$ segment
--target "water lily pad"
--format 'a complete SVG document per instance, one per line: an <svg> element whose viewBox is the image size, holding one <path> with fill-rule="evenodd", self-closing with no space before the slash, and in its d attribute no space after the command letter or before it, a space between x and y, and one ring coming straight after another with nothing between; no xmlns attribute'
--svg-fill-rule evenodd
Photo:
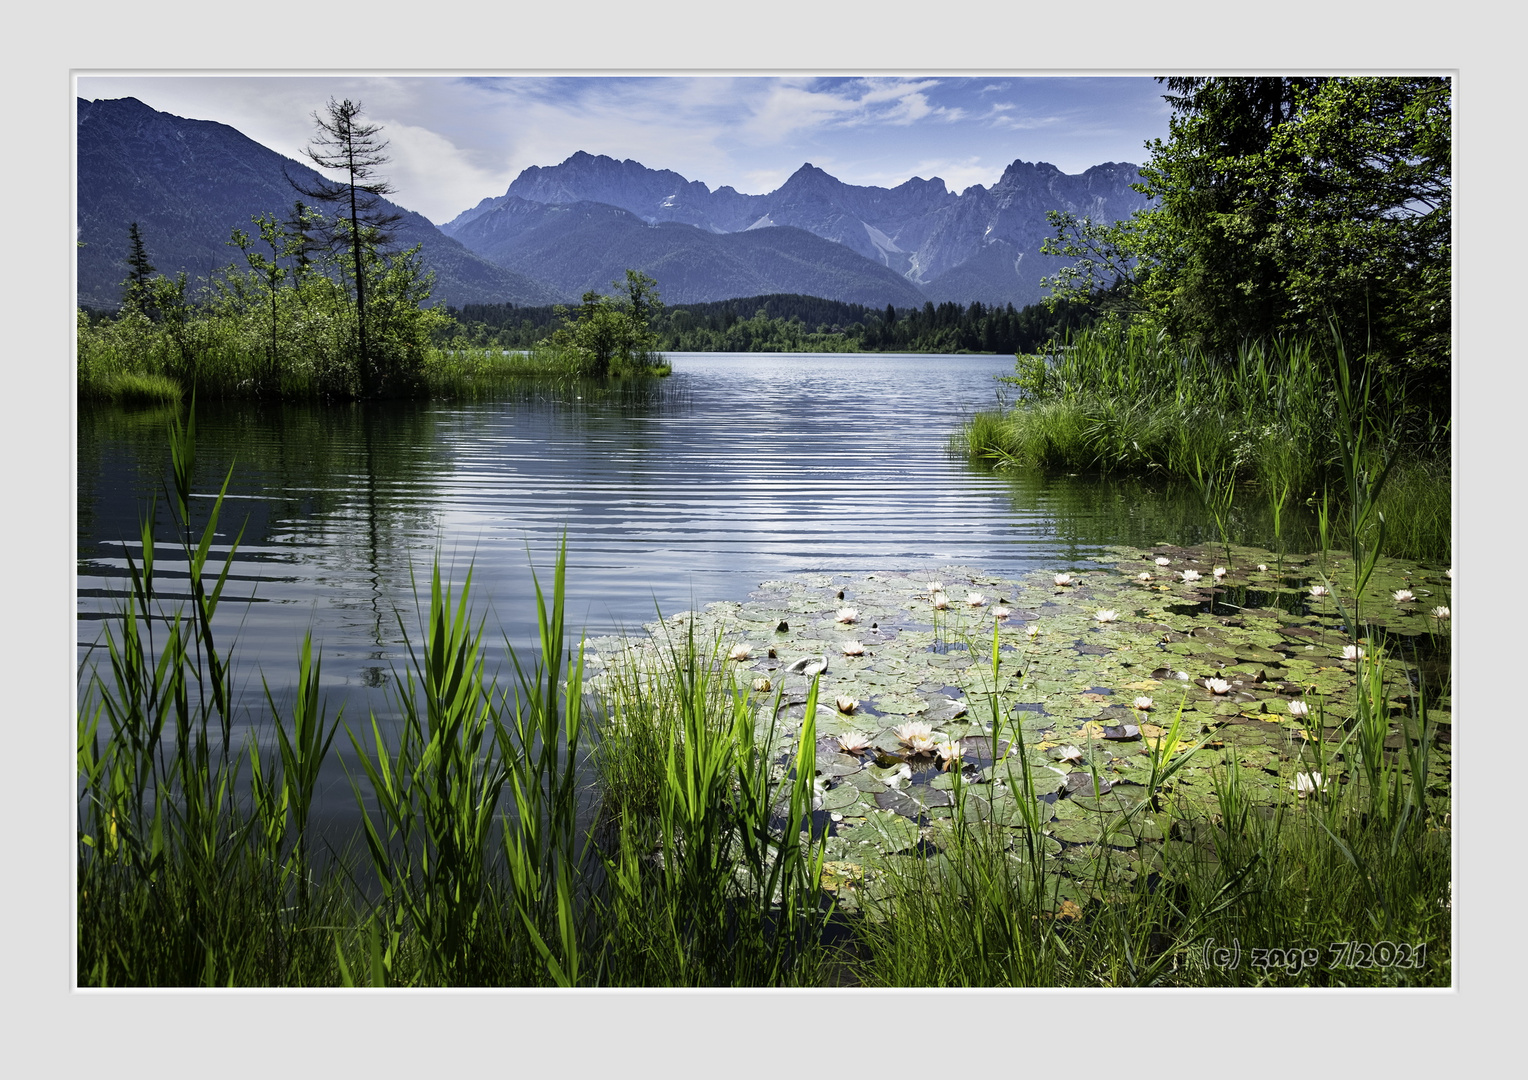
<svg viewBox="0 0 1528 1080"><path fill-rule="evenodd" d="M954 700L943 695L937 694L931 696L927 702L927 706L923 713L922 718L932 722L937 723L964 716L967 711L967 705L964 701Z"/></svg>
<svg viewBox="0 0 1528 1080"><path fill-rule="evenodd" d="M1103 836L1103 829L1097 821L1083 818L1055 822L1049 831L1051 836L1058 840L1074 844L1096 843Z"/></svg>
<svg viewBox="0 0 1528 1080"><path fill-rule="evenodd" d="M1095 778L1091 773L1078 771L1074 771L1066 776L1064 783L1064 790L1068 795L1077 796L1089 796L1109 791L1112 786L1111 782L1102 776Z"/></svg>
<svg viewBox="0 0 1528 1080"><path fill-rule="evenodd" d="M872 774L873 765L846 775L845 782L853 786L860 791L872 794L885 789L886 785L885 781Z"/></svg>
<svg viewBox="0 0 1528 1080"><path fill-rule="evenodd" d="M904 716L910 716L927 712L928 702L922 697L911 694L880 694L873 699L874 707L883 713Z"/></svg>
<svg viewBox="0 0 1528 1080"><path fill-rule="evenodd" d="M864 771L868 776L886 786L897 786L908 781L911 775L911 770L907 763L899 761L885 765L874 763L867 766Z"/></svg>
<svg viewBox="0 0 1528 1080"><path fill-rule="evenodd" d="M923 804L894 788L886 788L886 791L877 791L875 798L877 807L916 821L923 813Z"/></svg>
<svg viewBox="0 0 1528 1080"><path fill-rule="evenodd" d="M865 799L865 794L852 784L846 783L842 783L824 793L821 809L829 811L842 811Z"/></svg>

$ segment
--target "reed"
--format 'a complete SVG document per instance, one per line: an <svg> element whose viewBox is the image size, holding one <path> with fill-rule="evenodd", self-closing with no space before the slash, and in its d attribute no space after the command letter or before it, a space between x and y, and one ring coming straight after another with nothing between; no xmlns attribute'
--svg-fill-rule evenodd
<svg viewBox="0 0 1528 1080"><path fill-rule="evenodd" d="M250 747L254 800L240 799L242 757L230 745L231 654L213 636L212 621L238 545L236 538L209 588L209 557L227 486L226 479L199 535L193 529L190 506L195 440L194 413L184 426L172 420L172 514L190 581L190 604L166 605L157 586L152 506L141 532L139 561L127 555L131 588L114 631L105 629L110 678L91 672L80 709L77 745L81 795L78 841L78 976L82 985L306 984L329 981L331 965L312 930L342 913L346 901L337 878L312 888L302 830L288 828L292 812L304 825L311 791L306 768L315 751L311 726L300 718L297 740L290 748L294 767L273 779ZM302 702L311 701L318 681L304 649Z"/></svg>
<svg viewBox="0 0 1528 1080"><path fill-rule="evenodd" d="M1152 748L1146 792L1117 826L1135 841L1162 837L1159 859L1127 869L1112 852L1107 834L1088 858L1065 863L1043 858L1038 793L1019 722L1007 723L992 694L993 752L1004 735L1019 749L999 766L1025 825L1018 845L1005 845L1006 827L957 781L955 812L939 853L905 859L869 918L854 925L861 949L855 975L870 986L1380 986L1447 985L1450 979L1451 864L1447 829L1428 804L1428 755L1432 737L1423 704L1399 754L1384 749L1389 725L1383 679L1376 673L1360 688L1358 720L1332 747L1319 714L1307 724L1314 776L1334 757L1355 756L1362 765L1354 784L1317 784L1307 797L1272 807L1252 802L1243 786L1241 763L1229 754L1214 778L1214 810L1194 809L1168 796L1174 775L1208 740L1181 747L1181 714ZM999 658L994 634L994 682Z"/></svg>
<svg viewBox="0 0 1528 1080"><path fill-rule="evenodd" d="M775 744L773 720L761 744L755 734L755 713L762 707L778 718L781 703L756 700L724 672L718 642L698 643L691 630L648 656L606 674L598 766L606 831L604 869L612 888L601 913L612 933L605 967L614 983L630 985L813 985L825 960L821 934L827 913L820 904L821 848L811 829L815 749L816 683L811 684L795 757L782 775L766 749Z"/></svg>
<svg viewBox="0 0 1528 1080"><path fill-rule="evenodd" d="M358 362L343 310L324 317L315 309L293 318L273 343L269 329L227 310L184 310L179 319L154 320L131 308L114 319L93 323L81 311L76 333L77 393L82 400L175 402L194 387L204 399L325 400L355 398L359 393ZM384 334L373 343L375 362L392 373L383 391L389 396L462 400L491 396L520 385L575 384L591 380L586 361L576 351L539 344L523 351L468 347L458 342L433 345L415 335L391 338ZM667 375L672 367L659 356L647 364L614 366L608 375L614 379ZM435 327L444 317L432 315L426 322Z"/></svg>
<svg viewBox="0 0 1528 1080"><path fill-rule="evenodd" d="M1234 357L1222 360L1194 348L1180 348L1143 328L1102 325L1075 335L1048 355L1019 357L1011 382L1021 395L1012 409L975 415L952 440L952 448L991 468L1045 467L1104 472L1162 473L1197 481L1206 492L1223 490L1226 480L1275 498L1319 499L1322 490L1345 482L1347 462L1341 441L1360 424L1366 446L1387 449L1395 471L1407 475L1407 493L1371 508L1345 502L1332 520L1346 535L1368 528L1375 519L1371 509L1383 510L1389 536L1382 547L1388 554L1447 560L1449 547L1447 515L1440 512L1449 503L1448 430L1397 383L1378 384L1352 370L1340 333L1318 350L1313 342L1281 339L1244 344Z"/></svg>

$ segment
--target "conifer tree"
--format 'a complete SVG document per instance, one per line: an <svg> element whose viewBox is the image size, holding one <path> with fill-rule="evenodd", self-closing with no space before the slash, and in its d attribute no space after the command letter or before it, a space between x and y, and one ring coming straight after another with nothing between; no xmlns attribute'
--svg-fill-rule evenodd
<svg viewBox="0 0 1528 1080"><path fill-rule="evenodd" d="M124 287L123 306L147 307L151 292L151 281L156 269L149 259L138 223L133 221L129 226L129 253L126 260L130 273L122 283Z"/></svg>
<svg viewBox="0 0 1528 1080"><path fill-rule="evenodd" d="M343 174L338 182L321 178L318 184L307 185L288 179L302 195L337 207L339 224L335 239L346 250L352 263L356 308L358 357L362 394L370 396L379 388L368 338L367 295L368 266L379 248L393 240L393 229L402 216L387 209L383 197L394 190L376 171L390 160L384 152L389 144L380 138L381 126L361 122L362 103L330 99L324 114L312 114L319 133L303 152L318 167Z"/></svg>

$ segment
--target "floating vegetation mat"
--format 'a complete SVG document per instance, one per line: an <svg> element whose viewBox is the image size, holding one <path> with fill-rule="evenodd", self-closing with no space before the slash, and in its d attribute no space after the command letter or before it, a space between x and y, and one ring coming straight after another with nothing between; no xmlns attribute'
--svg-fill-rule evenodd
<svg viewBox="0 0 1528 1080"><path fill-rule="evenodd" d="M812 677L819 679L815 720L817 776L813 828L826 835L823 885L849 910L885 880L889 859L941 859L958 821L982 825L1016 863L1041 850L1060 876L1057 906L1081 896L1067 882L1130 881L1159 868L1162 814L1140 811L1164 809L1192 835L1192 822L1215 820L1216 786L1235 767L1243 798L1293 811L1357 779L1348 731L1358 709L1359 678L1382 688L1391 720L1386 752L1403 750L1423 710L1432 739L1428 792L1444 810L1449 793L1451 581L1446 570L1393 560L1380 560L1355 611L1346 559L1283 556L1248 547L1110 549L1107 559L1010 580L957 565L916 573L805 575L765 583L744 602L722 602L646 625L647 637L591 640L591 689L598 689L603 672L660 672L672 651L691 639L733 672L738 690L751 696L759 736L786 776L802 726ZM1152 759L1176 765L1170 779L1152 791ZM1181 710L1176 745L1161 746ZM1021 777L1032 777L1033 803Z"/></svg>

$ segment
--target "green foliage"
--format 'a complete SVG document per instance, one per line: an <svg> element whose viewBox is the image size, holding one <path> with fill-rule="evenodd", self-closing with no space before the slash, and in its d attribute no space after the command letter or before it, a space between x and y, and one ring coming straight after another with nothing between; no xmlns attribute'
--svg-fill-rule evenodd
<svg viewBox="0 0 1528 1080"><path fill-rule="evenodd" d="M132 224L124 304L114 319L79 318L77 334L78 392L82 398L116 400L173 395L169 387L199 388L204 397L345 399L420 396L430 391L429 362L439 357L435 342L449 338L455 323L443 309L428 306L433 276L424 271L418 248L388 252L391 226L399 219L381 199L390 189L375 173L386 160L377 127L360 123L358 103L331 101L326 117L314 117L321 134L308 154L318 166L341 171L342 182L322 181L302 194L337 208L332 217L298 201L286 221L269 212L253 217L254 233L235 228L230 243L242 257L205 283L196 302L183 273L172 279L155 275L140 228ZM645 319L654 310L640 290L631 302Z"/></svg>
<svg viewBox="0 0 1528 1080"><path fill-rule="evenodd" d="M584 294L583 303L573 322L556 329L545 343L548 348L567 357L567 363L582 377L599 379L611 375L630 375L654 371L662 364L652 323L662 311L655 280L629 268L623 281L612 282L612 286L625 296L610 297L591 291Z"/></svg>
<svg viewBox="0 0 1528 1080"><path fill-rule="evenodd" d="M1345 433L1361 430L1361 454L1393 461L1408 480L1408 497L1389 497L1378 484L1372 498L1334 508L1343 535L1367 534L1383 516L1390 539L1373 542L1390 554L1443 559L1448 556L1448 426L1415 401L1416 389L1383 379L1377 368L1351 372L1341 340L1330 334L1320 350L1310 340L1245 341L1227 361L1200 347L1174 345L1165 332L1115 318L1071 338L1049 355L1019 356L1011 382L1022 395L1010 410L975 415L955 441L971 458L997 467L1036 466L1108 472L1160 473L1197 482L1224 530L1237 489L1253 488L1282 503L1292 498L1311 507L1320 504L1327 489L1347 493L1366 471L1379 475L1372 463L1355 461Z"/></svg>
<svg viewBox="0 0 1528 1080"><path fill-rule="evenodd" d="M1271 78L1169 78L1170 138L1154 141L1138 189L1156 202L1129 221L1103 227L1069 215L1051 215L1058 234L1045 250L1080 260L1050 281L1054 296L1079 298L1117 280L1129 295L1124 307L1142 322L1219 357L1232 356L1244 341L1281 335L1322 336L1333 317L1363 345L1361 360L1392 378L1408 378L1440 408L1447 406L1450 355L1451 89L1448 79L1430 77Z"/></svg>
<svg viewBox="0 0 1528 1080"><path fill-rule="evenodd" d="M150 278L136 301L125 305L115 318L93 321L81 313L77 329L78 388L82 398L119 399L134 379L199 389L204 396L229 397L350 399L366 395L358 307L349 284L355 263L349 252L312 251L305 233L320 223L314 211L301 211L294 224L279 223L269 213L253 219L260 237L258 244L243 230L235 230L231 242L243 257L214 276L207 301L193 305L185 276ZM427 305L432 277L424 271L417 247L397 253L363 251L360 265L367 282L366 337L374 396L416 397L427 390L426 366L437 350L431 342L453 324L445 310Z"/></svg>
<svg viewBox="0 0 1528 1080"><path fill-rule="evenodd" d="M1105 305L1097 298L1084 296L1048 307L1037 304L1016 311L1011 304L999 306L974 302L966 307L950 302L899 311L793 294L773 294L732 300L674 305L655 315L650 325L657 338L656 348L675 351L745 352L970 352L1007 353L1037 349L1064 332L1088 325ZM567 324L568 311L560 307L521 307L506 305L466 305L452 312L463 326L455 340L471 347L527 348Z"/></svg>

